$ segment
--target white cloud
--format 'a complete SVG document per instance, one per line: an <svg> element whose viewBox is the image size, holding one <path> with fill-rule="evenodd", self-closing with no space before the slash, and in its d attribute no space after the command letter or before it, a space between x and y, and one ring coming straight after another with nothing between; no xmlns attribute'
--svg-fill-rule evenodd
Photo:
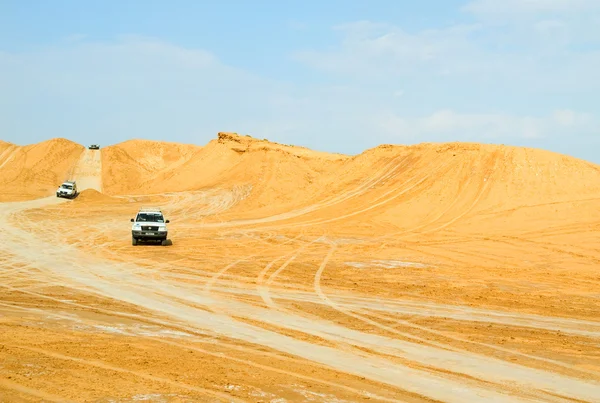
<svg viewBox="0 0 600 403"><path fill-rule="evenodd" d="M61 136L88 141L103 137L105 143L133 137L166 138L174 136L192 138L199 135L201 143L213 137L218 130L243 130L247 123L265 111L264 105L287 88L283 85L223 64L210 52L197 49L188 49L154 39L135 37L124 37L114 42L81 42L64 44L23 53L0 53L0 104L4 104L4 118L0 123L0 133L20 133L19 141L38 141L49 136Z"/></svg>
<svg viewBox="0 0 600 403"><path fill-rule="evenodd" d="M480 17L489 16L493 16L497 17L502 16L533 15L538 16L541 14L553 13L575 13L592 10L600 10L600 3L596 0L474 0L464 6L461 10L472 13Z"/></svg>
<svg viewBox="0 0 600 403"><path fill-rule="evenodd" d="M585 113L578 113L571 110L557 110L553 112L553 120L560 125L570 128L588 129L592 129L597 123L592 115Z"/></svg>
<svg viewBox="0 0 600 403"><path fill-rule="evenodd" d="M476 0L465 5L461 10L486 26L489 33L495 33L496 40L502 40L514 46L528 45L530 48L541 47L538 51L546 51L550 49L563 49L583 44L600 43L600 1L593 0Z"/></svg>
<svg viewBox="0 0 600 403"><path fill-rule="evenodd" d="M600 82L596 79L600 61L600 47L593 46L594 42L600 45L600 26L592 23L579 25L556 19L540 19L529 24L514 26L510 28L497 28L481 23L453 26L410 33L399 27L362 21L334 28L344 36L336 50L306 50L293 53L293 58L311 67L334 74L346 74L357 79L390 80L400 78L446 77L456 79L508 81L518 89L524 85L536 87L543 90L549 86L568 90L577 87L588 89L590 85L600 90Z"/></svg>
<svg viewBox="0 0 600 403"><path fill-rule="evenodd" d="M592 133L599 128L599 122L589 115L569 110L557 110L546 116L537 117L531 116L519 116L501 113L479 114L460 113L449 109L444 109L422 117L405 118L390 112L379 115L374 122L391 138L395 137L401 140L417 141L421 138L436 138L443 142L443 139L460 138L471 141L504 142L508 143L525 139L541 139L562 134L566 131L586 135Z"/></svg>
<svg viewBox="0 0 600 403"><path fill-rule="evenodd" d="M321 150L354 153L377 144L380 135L366 118L376 110L381 94L368 92L351 85L313 86L299 82L284 82L265 78L225 64L210 52L200 49L190 49L150 38L123 37L111 42L76 41L20 53L0 53L0 107L3 111L0 127L1 139L22 144L37 142L52 137L66 137L85 144L98 142L106 145L132 138L143 138L204 144L215 137L218 131L232 131L280 142L302 145Z"/></svg>
<svg viewBox="0 0 600 403"><path fill-rule="evenodd" d="M411 74L424 69L431 74L468 73L477 67L465 62L464 55L472 55L479 52L474 43L469 41L469 37L480 29L479 25L462 25L441 29L425 30L416 34L411 34L395 26L361 21L334 27L336 31L341 32L344 36L339 49L333 52L309 51L300 51L293 54L295 59L317 68L332 72L356 73L377 76L383 74L397 75L402 74ZM494 66L480 59L479 68L484 64L488 67Z"/></svg>

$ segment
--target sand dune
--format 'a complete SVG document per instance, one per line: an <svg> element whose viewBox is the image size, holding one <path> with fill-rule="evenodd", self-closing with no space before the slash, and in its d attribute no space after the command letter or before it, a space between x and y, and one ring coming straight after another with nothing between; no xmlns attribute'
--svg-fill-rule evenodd
<svg viewBox="0 0 600 403"><path fill-rule="evenodd" d="M103 168L102 175L105 194L129 194L136 193L140 194L151 193L166 182L177 168L197 155L202 147L191 145L185 145L174 143L143 140L132 140L102 148L102 164Z"/></svg>
<svg viewBox="0 0 600 403"><path fill-rule="evenodd" d="M61 182L69 179L69 174L85 147L65 139L52 139L41 143L24 146L18 146L4 142L0 143L0 194L3 200L20 200L46 196L52 194Z"/></svg>
<svg viewBox="0 0 600 403"><path fill-rule="evenodd" d="M0 401L198 401L459 402L596 402L600 394L600 276L600 247L600 165L537 149L468 143L382 145L353 156L325 153L229 133L222 133L203 146L134 139L94 151L60 138L25 147L0 142L0 189L4 194L0 208L0 367ZM169 222L170 247L131 246L129 220L140 206L162 207ZM76 178L85 188L75 200L52 198L54 187L68 176Z"/></svg>
<svg viewBox="0 0 600 403"><path fill-rule="evenodd" d="M383 145L354 156L317 152L301 147L284 145L230 133L219 133L218 138L203 146L144 140L132 140L102 148L102 167L103 193L110 195L154 194L246 185L253 187L252 196L243 207L245 211L266 206L271 210L281 204L284 209L340 193L372 175L387 164L395 170L376 187L393 187L408 183L410 178L428 176L427 185L419 195L419 203L446 205L449 199L459 198L468 199L470 194L484 188L485 196L480 196L480 208L502 206L507 208L529 204L555 203L572 200L573 192L585 199L600 195L600 167L589 162L547 151L519 147L458 143L433 144L427 143L410 146ZM45 196L64 180L69 179L84 147L66 139L53 139L38 144L19 146L0 141L0 187L12 194L24 193L29 197Z"/></svg>
<svg viewBox="0 0 600 403"><path fill-rule="evenodd" d="M382 181L374 185L378 193L400 186L415 186L412 190L386 204L383 214L400 226L423 220L427 216L439 214L451 203L454 207L447 214L473 207L476 211L501 207L508 209L530 204L549 204L572 200L575 192L583 199L597 197L600 193L600 168L588 162L546 151L515 147L461 143L439 144L421 144L414 146L379 146L355 156L317 152L301 147L288 146L229 133L219 133L219 137L203 147L162 142L139 141L133 140L103 149L103 169L104 193L112 195L137 194L152 194L221 188L227 190L239 185L252 189L250 196L230 211L244 217L279 213L330 198L332 194L340 194L369 177L388 164L393 171ZM411 209L411 218L403 213L407 208ZM477 206L465 206L476 199ZM368 198L375 191L371 188Z"/></svg>

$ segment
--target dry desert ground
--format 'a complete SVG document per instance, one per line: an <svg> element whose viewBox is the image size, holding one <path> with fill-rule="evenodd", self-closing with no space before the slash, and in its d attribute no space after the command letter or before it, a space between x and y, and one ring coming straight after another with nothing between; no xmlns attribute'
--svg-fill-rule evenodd
<svg viewBox="0 0 600 403"><path fill-rule="evenodd" d="M135 140L93 150L62 138L22 147L0 141L0 402L9 402L445 402L600 402L600 165L537 149L469 143L427 143L410 146L381 145L354 156L324 153L229 133L221 133L204 146ZM169 222L169 245L132 245L130 220L142 206L160 206ZM55 197L55 189L65 179L75 179L82 193L72 201Z"/></svg>

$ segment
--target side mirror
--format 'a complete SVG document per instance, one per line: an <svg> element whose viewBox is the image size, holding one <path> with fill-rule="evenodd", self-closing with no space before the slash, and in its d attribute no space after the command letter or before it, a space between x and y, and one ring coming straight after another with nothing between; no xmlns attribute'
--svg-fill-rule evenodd
<svg viewBox="0 0 600 403"><path fill-rule="evenodd" d="M170 223L170 220L166 220L165 223Z"/></svg>
<svg viewBox="0 0 600 403"><path fill-rule="evenodd" d="M134 219L132 217L130 221L133 222L134 222Z"/></svg>

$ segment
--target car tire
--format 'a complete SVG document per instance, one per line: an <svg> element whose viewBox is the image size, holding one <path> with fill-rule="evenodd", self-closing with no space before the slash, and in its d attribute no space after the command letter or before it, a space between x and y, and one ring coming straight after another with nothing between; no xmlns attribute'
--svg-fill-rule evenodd
<svg viewBox="0 0 600 403"><path fill-rule="evenodd" d="M162 247L163 246L167 246L168 245L168 241L167 239L163 239L161 242Z"/></svg>
<svg viewBox="0 0 600 403"><path fill-rule="evenodd" d="M132 237L132 245L135 246L138 244L138 240L137 239Z"/></svg>

